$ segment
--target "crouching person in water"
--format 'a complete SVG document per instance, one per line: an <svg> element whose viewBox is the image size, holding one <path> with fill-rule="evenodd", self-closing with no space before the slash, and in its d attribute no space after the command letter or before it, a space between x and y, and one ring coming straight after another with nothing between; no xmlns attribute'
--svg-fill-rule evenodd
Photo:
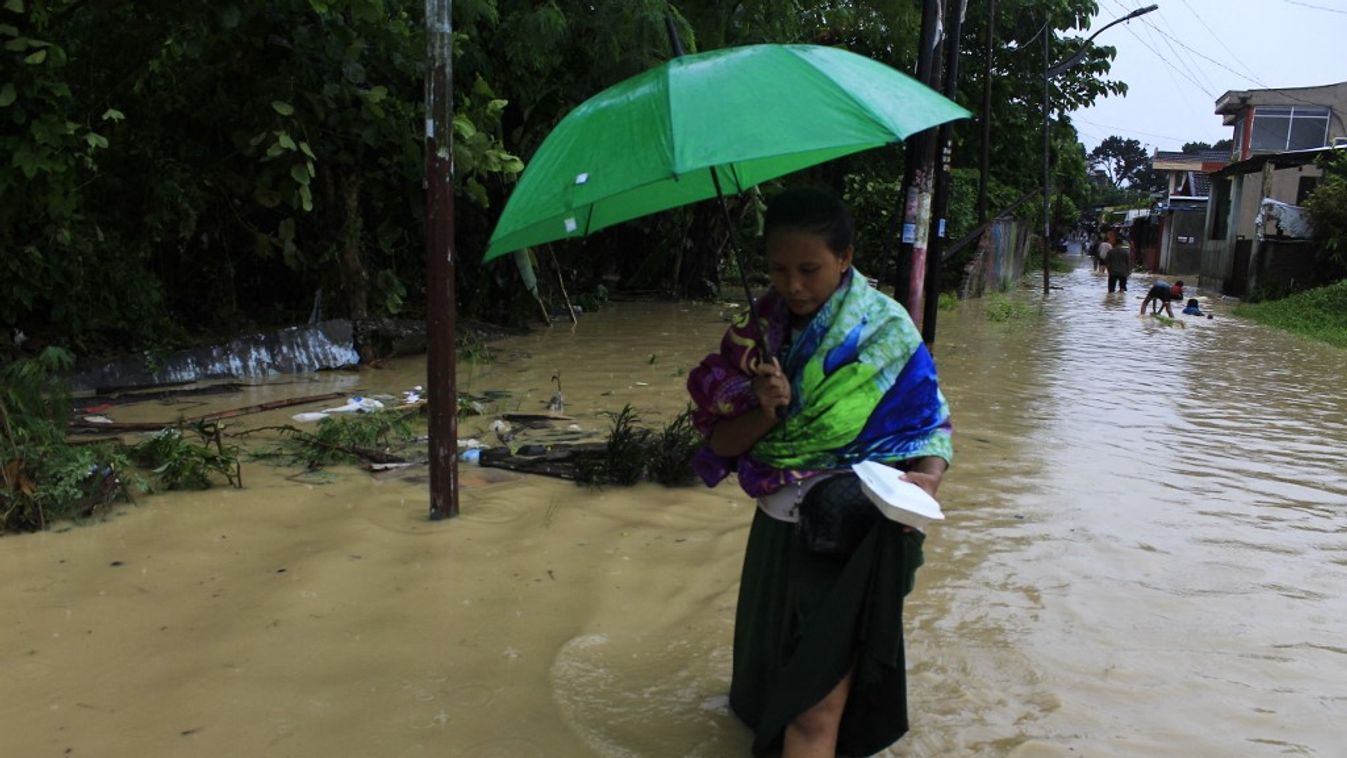
<svg viewBox="0 0 1347 758"><path fill-rule="evenodd" d="M1170 318L1174 317L1171 303L1175 300L1181 300L1183 296L1183 281L1179 280L1173 286L1163 281L1155 281L1142 302L1139 315L1145 315L1147 305L1152 306L1152 313L1156 313L1161 309L1165 310Z"/></svg>
<svg viewBox="0 0 1347 758"><path fill-rule="evenodd" d="M939 389L935 364L904 308L874 288L852 267L853 229L849 210L834 194L820 190L792 189L773 197L766 213L764 239L772 287L689 375L688 388L696 406L694 420L708 440L693 465L711 487L733 471L744 490L758 501L747 544L736 615L730 706L755 732L754 753L793 756L871 755L896 742L908 729L902 607L922 560L923 533L884 518L861 490L851 464L873 459L905 470L904 477L935 496L952 454L948 405ZM763 328L767 354L758 352Z"/></svg>

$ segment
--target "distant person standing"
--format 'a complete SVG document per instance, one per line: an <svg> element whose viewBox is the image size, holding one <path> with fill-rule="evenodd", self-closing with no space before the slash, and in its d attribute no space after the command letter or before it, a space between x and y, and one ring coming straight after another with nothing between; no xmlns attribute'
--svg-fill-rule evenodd
<svg viewBox="0 0 1347 758"><path fill-rule="evenodd" d="M1105 258L1111 246L1105 237L1101 235L1093 240L1090 255L1092 259L1093 266L1092 271L1099 271L1105 269Z"/></svg>
<svg viewBox="0 0 1347 758"><path fill-rule="evenodd" d="M1104 258L1105 263L1108 273L1108 292L1113 293L1116 287L1118 291L1127 292L1127 279L1131 272L1132 265L1130 248L1125 240L1120 241L1117 227L1110 227L1107 232L1107 244L1109 248Z"/></svg>

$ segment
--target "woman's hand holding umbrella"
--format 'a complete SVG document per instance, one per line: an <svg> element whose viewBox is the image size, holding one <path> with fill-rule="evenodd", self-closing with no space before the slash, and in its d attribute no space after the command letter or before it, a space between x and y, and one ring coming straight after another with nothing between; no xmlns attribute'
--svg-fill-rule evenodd
<svg viewBox="0 0 1347 758"><path fill-rule="evenodd" d="M751 368L754 373L752 384L764 418L774 421L784 418L791 401L791 385L781 368L778 360L773 358L770 365L755 360Z"/></svg>

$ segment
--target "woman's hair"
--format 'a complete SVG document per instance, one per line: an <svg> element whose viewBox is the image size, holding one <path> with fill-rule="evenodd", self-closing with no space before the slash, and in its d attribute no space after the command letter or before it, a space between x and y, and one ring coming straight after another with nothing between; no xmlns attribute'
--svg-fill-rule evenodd
<svg viewBox="0 0 1347 758"><path fill-rule="evenodd" d="M1186 304L1187 307L1200 307L1199 301L1195 298L1189 298Z"/></svg>
<svg viewBox="0 0 1347 758"><path fill-rule="evenodd" d="M789 230L818 235L824 239L828 247L834 254L840 256L854 243L854 225L850 211L840 197L828 190L808 187L787 189L769 199L764 220L764 239L779 230Z"/></svg>

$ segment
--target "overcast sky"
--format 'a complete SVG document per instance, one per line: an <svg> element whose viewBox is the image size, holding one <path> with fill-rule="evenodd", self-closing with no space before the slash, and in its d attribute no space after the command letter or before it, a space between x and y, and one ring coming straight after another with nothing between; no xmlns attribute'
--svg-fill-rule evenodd
<svg viewBox="0 0 1347 758"><path fill-rule="evenodd" d="M1185 141L1213 142L1232 137L1233 128L1225 126L1214 112L1215 102L1225 91L1321 85L1347 81L1347 0L1097 0L1101 11L1083 37L1133 10L1156 2L1160 8L1146 15L1106 30L1094 41L1117 48L1110 78L1128 83L1128 94L1099 99L1093 107L1072 112L1071 117L1088 152L1111 134L1139 140L1148 150L1179 150Z"/></svg>

